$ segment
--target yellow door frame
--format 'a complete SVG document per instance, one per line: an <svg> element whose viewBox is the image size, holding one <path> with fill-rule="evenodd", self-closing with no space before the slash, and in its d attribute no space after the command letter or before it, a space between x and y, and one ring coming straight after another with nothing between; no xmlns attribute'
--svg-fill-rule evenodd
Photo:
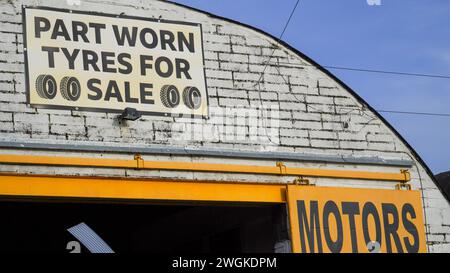
<svg viewBox="0 0 450 273"><path fill-rule="evenodd" d="M292 251L299 252L299 237L296 231L297 219L293 205L293 197L288 194L298 187L309 188L305 186L290 184L245 183L186 181L176 181L116 178L61 176L51 176L1 173L0 178L0 198L21 200L25 198L39 200L62 200L71 199L87 201L93 200L114 201L149 201L153 202L166 201L223 203L261 203L286 204L291 233Z"/></svg>
<svg viewBox="0 0 450 273"><path fill-rule="evenodd" d="M0 174L0 196L7 197L66 198L101 199L160 200L187 201L230 202L284 203L286 202L286 185L268 184L203 182L181 181L148 180L83 177L59 176L45 176Z"/></svg>
<svg viewBox="0 0 450 273"><path fill-rule="evenodd" d="M264 203L287 203L287 184L211 182L195 181L175 181L119 178L33 175L10 173L0 173L0 197L13 198L54 199L115 200L170 201ZM273 175L307 177L324 177L342 179L353 179L387 181L394 181L402 183L408 182L411 178L408 170L402 170L398 173L390 173L359 171L295 168L285 166L281 161L274 166L253 166L226 164L182 162L145 161L140 155L136 155L133 160L94 158L44 156L30 155L14 155L2 154L0 158L0 164L39 165L59 166L100 167L135 169L152 169L182 171L195 171L229 173L248 173L266 175ZM295 236L290 240L296 240ZM295 244L293 250L297 250ZM293 222L290 218L291 226Z"/></svg>

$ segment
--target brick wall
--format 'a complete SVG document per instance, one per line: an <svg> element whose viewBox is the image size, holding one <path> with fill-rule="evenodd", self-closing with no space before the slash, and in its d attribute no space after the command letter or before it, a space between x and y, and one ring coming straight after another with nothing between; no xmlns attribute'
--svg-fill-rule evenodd
<svg viewBox="0 0 450 273"><path fill-rule="evenodd" d="M386 159L413 159L416 165L411 169L413 188L423 190L427 220L428 240L430 251L450 251L450 207L425 170L406 147L389 128L344 88L324 73L287 48L278 45L273 39L251 29L162 1L116 0L80 1L80 5L68 6L67 1L53 0L31 1L10 1L0 0L0 141L22 141L44 143L110 145L169 145L173 147L188 147L215 148L255 151L276 151L311 154L347 156L371 156ZM118 124L117 114L62 110L34 109L26 104L21 5L35 5L93 11L104 11L115 14L124 13L129 15L195 22L202 23L210 113L210 119L197 119L145 116L138 121ZM62 168L0 165L0 171L5 172L144 177L160 177L185 179L266 182L286 182L294 178L284 177L263 177L252 175L223 175L188 172L132 171L105 169ZM388 171L397 172L398 168L383 166L357 166L353 165L298 162L286 162L294 166L299 166ZM381 182L333 181L315 178L317 185L354 186L392 188L394 184ZM208 158L208 161L253 164L275 164L267 161ZM75 153L71 154L98 157L129 157L130 155L107 153ZM206 158L157 156L157 158L184 161L204 161ZM20 153L59 154L51 151L27 151L10 149L0 151L4 153ZM246 116L242 119L230 118L241 116Z"/></svg>

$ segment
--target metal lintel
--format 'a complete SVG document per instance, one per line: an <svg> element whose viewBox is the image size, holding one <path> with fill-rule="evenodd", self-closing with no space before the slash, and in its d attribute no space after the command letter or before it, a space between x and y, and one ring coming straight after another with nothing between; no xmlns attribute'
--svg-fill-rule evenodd
<svg viewBox="0 0 450 273"><path fill-rule="evenodd" d="M116 168L135 169L158 170L189 171L229 173L263 174L268 175L300 176L305 177L320 177L346 179L357 179L368 180L389 181L406 182L410 180L410 176L408 172L403 170L398 173L394 173L354 170L340 170L316 168L304 168L288 167L282 162L277 162L275 166L259 165L224 164L212 163L172 161L147 161L139 155L135 155L133 159L118 159L104 158L82 157L66 157L42 155L28 155L6 154L0 154L0 163L6 164L27 165L65 166L88 167L99 167Z"/></svg>
<svg viewBox="0 0 450 273"><path fill-rule="evenodd" d="M287 152L251 151L240 151L228 149L200 148L165 147L161 146L138 146L132 145L128 146L118 145L111 146L105 145L79 144L46 143L6 141L0 141L0 148L19 149L48 150L60 151L83 152L121 153L133 154L172 155L198 156L213 157L242 158L281 161L299 161L348 164L377 165L410 168L413 164L412 160L396 159L386 159L378 157L337 156Z"/></svg>

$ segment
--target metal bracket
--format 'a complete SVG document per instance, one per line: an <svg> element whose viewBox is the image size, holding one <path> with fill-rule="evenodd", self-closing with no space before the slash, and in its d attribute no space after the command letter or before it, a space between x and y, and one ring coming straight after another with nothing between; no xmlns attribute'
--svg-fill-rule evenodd
<svg viewBox="0 0 450 273"><path fill-rule="evenodd" d="M136 161L137 170L138 169L143 168L144 166L144 160L140 154L135 154L134 158Z"/></svg>
<svg viewBox="0 0 450 273"><path fill-rule="evenodd" d="M276 166L279 167L280 171L280 174L286 174L286 167L283 162L276 162Z"/></svg>
<svg viewBox="0 0 450 273"><path fill-rule="evenodd" d="M411 180L411 175L409 171L410 170L405 169L401 169L401 173L404 174L405 178L405 183Z"/></svg>
<svg viewBox="0 0 450 273"><path fill-rule="evenodd" d="M411 190L412 188L410 184L404 183L398 183L398 185L397 183L395 187L396 189L397 190Z"/></svg>
<svg viewBox="0 0 450 273"><path fill-rule="evenodd" d="M411 180L411 176L409 171L404 169L402 169L401 172L405 176L404 180L399 183L395 185L396 190L411 190L412 188L410 184L407 183Z"/></svg>
<svg viewBox="0 0 450 273"><path fill-rule="evenodd" d="M308 186L315 186L315 185L310 183L310 180L305 178L301 176L297 178L293 181L295 185Z"/></svg>

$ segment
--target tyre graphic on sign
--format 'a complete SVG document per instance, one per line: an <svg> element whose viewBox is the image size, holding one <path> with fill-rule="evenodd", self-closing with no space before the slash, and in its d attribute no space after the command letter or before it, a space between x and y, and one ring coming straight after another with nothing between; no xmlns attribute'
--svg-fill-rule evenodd
<svg viewBox="0 0 450 273"><path fill-rule="evenodd" d="M54 98L56 96L57 92L57 85L56 81L54 77L50 75L39 75L37 78L35 87L37 93L41 98L49 100Z"/></svg>
<svg viewBox="0 0 450 273"><path fill-rule="evenodd" d="M164 85L160 93L160 96L162 104L168 108L173 108L179 105L180 101L180 97L178 89L175 86L171 85Z"/></svg>
<svg viewBox="0 0 450 273"><path fill-rule="evenodd" d="M201 105L201 94L199 90L195 87L186 87L183 92L183 100L186 106L190 109L199 109Z"/></svg>
<svg viewBox="0 0 450 273"><path fill-rule="evenodd" d="M74 77L63 77L60 84L61 88L61 93L64 98L69 101L77 101L79 98L81 94L81 86L79 81Z"/></svg>

